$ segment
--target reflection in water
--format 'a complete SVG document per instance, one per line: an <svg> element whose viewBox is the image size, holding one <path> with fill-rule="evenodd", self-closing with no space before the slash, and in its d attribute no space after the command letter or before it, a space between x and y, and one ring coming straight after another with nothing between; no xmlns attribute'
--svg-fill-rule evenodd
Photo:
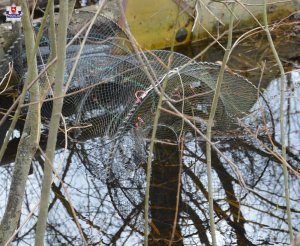
<svg viewBox="0 0 300 246"><path fill-rule="evenodd" d="M269 151L266 147L279 152L279 81L273 80L263 94L265 100L260 99L253 107L252 114L242 122L245 128L234 129L228 134L218 137L217 147L234 162L235 166L229 163L213 150L214 207L219 245L288 245L288 227L286 221L283 179L281 163ZM143 159L134 157L128 149L133 148L137 143L128 138L117 153L118 157L110 168L114 169L111 173L119 175L112 177L105 176L108 168L104 161L107 156L104 145L99 142L108 140L95 139L76 144L68 150L67 163L61 174L73 201L66 198L61 184L57 181L52 185L53 196L50 208L47 237L48 245L83 245L74 220L74 215L71 210L71 205L74 206L76 215L79 219L84 234L91 245L103 244L108 245L141 245L143 240L143 216L145 180L145 166ZM205 142L190 131L186 136L183 161L180 168L179 152L177 146L160 144L156 146L156 160L153 164L151 199L151 233L148 238L153 245L165 245L170 238L177 200L178 172L182 169L181 186L181 196L178 208L179 215L173 245L197 245L210 243L206 171ZM288 161L295 170L299 169L299 138L300 134L299 115L299 104L300 92L299 83L300 75L299 71L293 71L288 77L288 85L285 103L287 139L289 144L288 153ZM290 192L293 223L295 231L299 231L300 211L299 180L290 172ZM36 173L29 180L30 191L27 195L27 213L39 196L40 166L35 164ZM32 231L35 221L35 216L19 233L19 242L31 242ZM1 170L1 182L11 174L8 169L5 171ZM6 191L3 185L0 192Z"/></svg>

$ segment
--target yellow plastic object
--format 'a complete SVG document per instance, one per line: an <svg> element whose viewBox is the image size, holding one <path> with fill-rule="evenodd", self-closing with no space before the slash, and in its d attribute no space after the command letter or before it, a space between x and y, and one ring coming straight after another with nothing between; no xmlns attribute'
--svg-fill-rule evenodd
<svg viewBox="0 0 300 246"><path fill-rule="evenodd" d="M188 43L191 38L191 32L193 24L193 19L188 12L188 6L184 5L182 0L177 1L175 0L149 0L145 1L139 0L124 0L123 4L130 29L135 38L143 49L159 49Z"/></svg>

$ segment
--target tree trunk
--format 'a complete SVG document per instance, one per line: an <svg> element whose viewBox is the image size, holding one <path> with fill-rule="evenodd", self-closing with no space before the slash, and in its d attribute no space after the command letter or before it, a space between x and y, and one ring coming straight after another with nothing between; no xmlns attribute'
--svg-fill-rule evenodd
<svg viewBox="0 0 300 246"><path fill-rule="evenodd" d="M151 182L150 191L151 220L151 232L149 236L149 245L169 245L172 236L172 232L176 209L178 182L178 176L180 169L180 152L177 145L173 145L160 143L155 144L154 154L155 160L153 161ZM178 215L177 217L176 230L172 245L183 245L181 233L178 224ZM179 209L181 207L179 201Z"/></svg>
<svg viewBox="0 0 300 246"><path fill-rule="evenodd" d="M14 238L14 234L19 222L19 220L21 213L21 209L25 192L26 183L32 160L38 146L40 135L40 126L39 122L40 108L40 104L34 104L29 106L29 111L27 115L23 132L18 146L13 175L10 188L9 195L4 214L1 221L0 230L0 245L6 245L6 243ZM26 52L28 63L30 64L28 68L28 75L24 86L27 88L28 84L35 78L37 77L37 64L34 55L34 34L31 25L26 1L24 0L20 2L24 11L24 15L22 21L25 37ZM38 101L39 97L39 88L37 83L35 83L30 90L30 97L31 101Z"/></svg>

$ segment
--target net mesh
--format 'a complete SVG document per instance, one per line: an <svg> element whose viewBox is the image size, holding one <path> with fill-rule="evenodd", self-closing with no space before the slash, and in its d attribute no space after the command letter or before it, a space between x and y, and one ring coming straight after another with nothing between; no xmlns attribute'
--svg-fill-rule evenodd
<svg viewBox="0 0 300 246"><path fill-rule="evenodd" d="M158 108L159 92L165 81L166 87L156 136L159 140L177 142L181 133L190 134L194 132L181 118L167 111L172 111L167 102L171 102L173 106L205 133L218 77L220 70L220 66L212 63L196 62L184 55L166 50L154 50L135 54L126 35L118 25L103 16L99 16L96 25L91 29L73 75L72 73L76 58L85 37L85 33L76 36L76 31L69 29L68 42L73 42L67 47L65 77L65 88L66 93L63 104L62 113L68 129L69 146L76 145L80 161L91 174L108 185L110 198L122 219L128 217L132 207L136 207L143 203L145 179L145 174L143 166L147 157L147 142L153 127L153 120ZM256 100L257 90L249 81L238 75L226 70L224 76L220 96L214 121L214 132L223 137L232 133L232 129L238 128L238 119L246 116ZM47 89L44 103L41 108L44 134L48 131L52 107L53 87L46 72L38 81L43 90ZM38 52L37 57L40 73L48 62L51 48L48 39L46 30ZM26 56L22 55L23 66L14 66L15 71L22 80L26 80ZM143 231L142 212L137 219L137 229ZM14 62L18 56L12 49L9 61ZM1 71L7 71L9 66L3 65Z"/></svg>
<svg viewBox="0 0 300 246"><path fill-rule="evenodd" d="M74 30L69 31L68 42L72 41L67 50L65 77L65 95L62 112L69 131L70 142L77 144L84 143L93 163L89 168L94 169L92 173L96 175L106 177L103 172L99 172L99 164L104 162L111 176L115 177L125 173L119 172L120 165L113 165L120 160L129 167L133 168L143 162L147 156L146 147L146 141L152 129L154 117L156 113L160 90L163 83L167 83L162 106L163 110L159 119L158 126L157 139L177 142L179 133L184 132L194 132L179 117L167 111L172 111L169 107L167 101L171 102L176 109L181 112L200 129L205 132L220 69L219 65L211 63L196 62L181 54L164 50L154 50L135 54L126 35L118 25L103 16L99 16L97 22L88 35L80 57L72 78L70 78L78 54L86 33L75 36ZM226 70L224 74L220 97L214 121L214 130L224 134L228 131L237 127L237 119L245 116L256 100L257 89L245 78ZM44 69L48 61L51 48L45 31L43 42L40 46L37 56L40 72ZM52 106L52 100L45 101L42 106L43 126L47 132ZM22 69L16 68L20 77L26 78L26 61L24 56L24 65ZM47 74L43 74L39 82L42 88L49 84ZM46 94L46 99L52 99L52 84Z"/></svg>

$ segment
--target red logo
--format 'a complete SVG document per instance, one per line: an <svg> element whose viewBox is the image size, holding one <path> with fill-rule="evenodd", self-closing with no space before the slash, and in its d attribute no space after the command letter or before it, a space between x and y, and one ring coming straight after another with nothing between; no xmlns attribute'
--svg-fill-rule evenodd
<svg viewBox="0 0 300 246"><path fill-rule="evenodd" d="M15 6L11 6L11 11L12 13L16 13L17 9L17 7Z"/></svg>

